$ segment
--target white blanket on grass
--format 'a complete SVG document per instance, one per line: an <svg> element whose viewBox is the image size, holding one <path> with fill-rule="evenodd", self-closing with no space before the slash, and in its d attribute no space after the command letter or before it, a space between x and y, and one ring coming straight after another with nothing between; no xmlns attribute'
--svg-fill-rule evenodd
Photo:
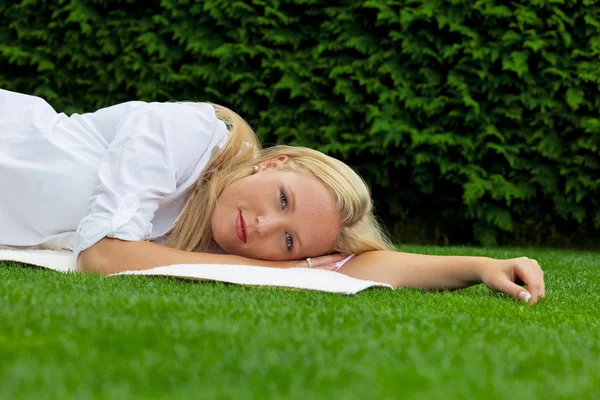
<svg viewBox="0 0 600 400"><path fill-rule="evenodd" d="M392 287L386 284L352 278L340 273L317 269L303 268L280 269L256 266L205 264L177 264L179 265L164 266L142 271L127 271L112 275L131 275L170 276L187 279L225 282L234 284L281 287L303 289L345 294L354 294L371 287ZM0 249L0 261L14 261L31 265L43 267L62 272L76 271L75 262L72 253L46 250L6 250Z"/></svg>

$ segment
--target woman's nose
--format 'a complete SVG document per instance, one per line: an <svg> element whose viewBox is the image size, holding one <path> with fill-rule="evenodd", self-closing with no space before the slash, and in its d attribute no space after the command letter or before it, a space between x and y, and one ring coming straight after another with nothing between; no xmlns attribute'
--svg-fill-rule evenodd
<svg viewBox="0 0 600 400"><path fill-rule="evenodd" d="M259 235L263 236L267 236L272 233L280 230L283 223L281 216L269 215L264 216L258 216L256 223L256 229Z"/></svg>

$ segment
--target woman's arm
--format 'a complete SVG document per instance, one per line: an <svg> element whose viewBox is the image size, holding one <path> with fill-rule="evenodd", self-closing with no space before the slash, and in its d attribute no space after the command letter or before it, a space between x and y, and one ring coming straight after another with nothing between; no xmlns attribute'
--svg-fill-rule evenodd
<svg viewBox="0 0 600 400"><path fill-rule="evenodd" d="M246 258L231 255L196 253L179 250L144 241L124 241L117 239L105 238L88 249L80 253L77 263L78 271L97 272L101 274L110 274L130 270L143 270L165 265L202 263L223 264L236 264L251 265Z"/></svg>
<svg viewBox="0 0 600 400"><path fill-rule="evenodd" d="M370 251L356 256L347 263L339 272L361 279L371 280L386 283L396 287L410 287L426 289L455 289L464 288L481 282L479 278L479 272L489 259L482 257L444 256L438 256L385 251Z"/></svg>
<svg viewBox="0 0 600 400"><path fill-rule="evenodd" d="M385 251L372 251L356 256L341 268L339 272L352 277L386 283L396 288L401 287L409 287L438 290L463 288L480 283L485 283L490 289L507 293L520 300L525 300L528 293L531 297L531 303L537 302L538 297L545 297L545 292L543 272L536 261L525 257L506 260L500 260L484 257L458 256L437 256ZM525 283L528 287L527 291L516 283Z"/></svg>
<svg viewBox="0 0 600 400"><path fill-rule="evenodd" d="M355 278L387 283L396 288L403 287L410 287L436 290L464 288L479 283L485 283L490 289L507 293L520 300L529 300L522 296L529 295L532 303L545 296L544 277L537 261L525 257L505 260L500 260L484 257L456 256L437 256L385 251L372 251L355 256L342 267L339 272ZM134 242L105 238L79 255L77 264L78 270L106 274L116 273L128 270L143 270L161 266L179 264L221 264L254 265L278 268L306 267L304 260L296 261L262 261L234 255L187 252L144 241ZM313 267L330 270L337 270L336 263L345 257L344 255L330 255L311 259ZM517 284L522 282L528 286L528 291Z"/></svg>
<svg viewBox="0 0 600 400"><path fill-rule="evenodd" d="M79 254L77 265L78 271L95 272L102 274L110 274L130 270L144 270L156 267L179 264L228 264L261 266L279 268L306 267L306 261L302 260L296 261L275 262L258 260L235 255L202 253L183 251L144 241L123 241L118 239L104 238L91 247ZM337 268L335 263L342 260L345 256L335 254L311 259L313 266L320 269L333 270Z"/></svg>

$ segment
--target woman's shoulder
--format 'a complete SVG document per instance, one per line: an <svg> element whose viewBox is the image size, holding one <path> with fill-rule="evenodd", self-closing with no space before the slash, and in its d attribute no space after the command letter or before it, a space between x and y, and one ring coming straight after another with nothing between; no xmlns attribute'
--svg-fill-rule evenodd
<svg viewBox="0 0 600 400"><path fill-rule="evenodd" d="M113 112L117 111L125 116L135 114L139 116L143 116L158 122L168 122L169 124L190 129L201 126L212 130L217 122L217 118L214 108L209 103L189 102L157 102L129 101L99 110L96 113L104 111L109 112Z"/></svg>
<svg viewBox="0 0 600 400"><path fill-rule="evenodd" d="M102 108L94 112L70 116L74 118L80 118L94 124L103 125L114 123L117 130L121 128L136 128L142 131L167 134L171 136L176 135L185 136L189 139L195 138L203 140L208 140L216 133L220 135L223 129L220 125L213 107L207 103L157 102L129 101Z"/></svg>
<svg viewBox="0 0 600 400"><path fill-rule="evenodd" d="M170 119L176 119L180 121L193 120L196 122L205 122L213 126L217 120L215 109L209 103L195 102L148 102L136 106L142 109L146 110L151 113L156 113L162 117Z"/></svg>

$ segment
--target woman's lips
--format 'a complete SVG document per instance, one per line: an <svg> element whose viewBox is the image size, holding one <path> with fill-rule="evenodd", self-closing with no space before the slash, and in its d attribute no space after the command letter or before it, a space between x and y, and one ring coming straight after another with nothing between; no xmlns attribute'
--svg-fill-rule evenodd
<svg viewBox="0 0 600 400"><path fill-rule="evenodd" d="M236 222L236 233L238 237L242 242L246 243L247 239L247 234L245 221L242 214L241 210L240 210L237 217Z"/></svg>

